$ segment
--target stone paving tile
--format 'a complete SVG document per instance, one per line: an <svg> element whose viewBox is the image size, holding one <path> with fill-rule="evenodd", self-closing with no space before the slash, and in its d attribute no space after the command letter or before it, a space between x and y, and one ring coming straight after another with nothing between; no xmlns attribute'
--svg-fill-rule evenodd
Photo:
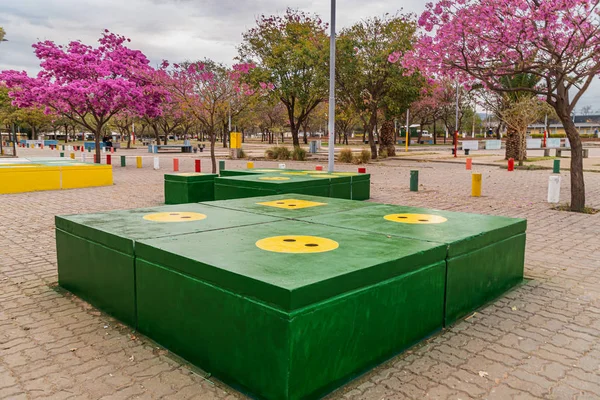
<svg viewBox="0 0 600 400"><path fill-rule="evenodd" d="M483 198L470 198L470 174L463 165L387 160L367 167L372 174L372 201L527 218L528 230L525 283L453 326L385 363L328 396L332 399L595 399L600 398L600 214L592 216L553 211L545 201L549 171L517 171L513 173L493 167L475 166L483 175ZM53 224L55 215L152 206L163 203L162 174L169 171L172 155L161 155L161 171L151 170L151 157L144 158L144 168L114 166L115 186L108 187L0 196L0 399L224 399L239 398L243 396L181 360L75 297L57 287L56 258ZM588 205L600 208L600 174L586 174ZM420 170L420 192L409 192L410 169ZM193 170L193 157L185 156L180 163L182 172ZM568 201L569 176L563 172L562 201ZM20 149L23 156L47 156L46 151ZM308 168L315 165L289 162L288 167ZM228 167L242 167L244 161L227 161ZM273 167L274 163L256 162L256 166ZM355 170L353 165L341 165L340 170Z"/></svg>

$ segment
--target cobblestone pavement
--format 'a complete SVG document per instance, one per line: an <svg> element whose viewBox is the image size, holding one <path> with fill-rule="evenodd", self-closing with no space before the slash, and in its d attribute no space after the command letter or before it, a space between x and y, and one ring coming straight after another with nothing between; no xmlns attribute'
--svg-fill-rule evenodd
<svg viewBox="0 0 600 400"><path fill-rule="evenodd" d="M372 201L529 218L526 269L527 282L468 318L393 359L330 395L330 399L530 399L600 399L600 213L593 216L554 211L545 202L549 171L517 171L513 173L495 167L476 167L483 175L483 198L470 198L470 174L462 165L390 161L368 168L373 175ZM116 185L109 187L0 196L0 399L117 399L140 398L188 399L237 398L241 395L173 356L166 351L83 302L56 287L57 277L53 225L53 215L159 205L162 201L162 175L166 170L154 171L148 158L143 169L114 167ZM600 208L600 174L586 174L588 205ZM417 194L408 190L410 169L419 169L422 186ZM568 201L568 175L563 173L563 200ZM193 163L186 159L181 169L191 171ZM21 151L22 156L39 155L33 151ZM242 162L228 162L228 166L242 166ZM353 166L346 165L341 170L355 170ZM256 166L273 166L262 162Z"/></svg>

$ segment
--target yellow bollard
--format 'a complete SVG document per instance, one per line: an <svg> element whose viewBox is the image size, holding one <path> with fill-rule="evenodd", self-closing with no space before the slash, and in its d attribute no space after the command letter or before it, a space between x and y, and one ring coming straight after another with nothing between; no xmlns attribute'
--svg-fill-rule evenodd
<svg viewBox="0 0 600 400"><path fill-rule="evenodd" d="M254 163L252 162L247 162L247 169L253 169L254 167Z"/></svg>
<svg viewBox="0 0 600 400"><path fill-rule="evenodd" d="M479 197L481 196L482 182L482 174L478 173L479 174L476 173L472 174L472 197Z"/></svg>
<svg viewBox="0 0 600 400"><path fill-rule="evenodd" d="M70 153L70 157L71 159L75 159L75 154L74 153Z"/></svg>
<svg viewBox="0 0 600 400"><path fill-rule="evenodd" d="M142 168L142 158L143 157L140 156L136 157L137 168Z"/></svg>

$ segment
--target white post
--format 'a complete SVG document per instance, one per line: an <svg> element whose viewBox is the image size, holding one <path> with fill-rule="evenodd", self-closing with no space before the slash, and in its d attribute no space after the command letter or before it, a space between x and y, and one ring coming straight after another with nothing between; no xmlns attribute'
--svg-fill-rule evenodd
<svg viewBox="0 0 600 400"><path fill-rule="evenodd" d="M559 203L560 199L560 195L561 177L560 175L552 175L549 177L548 196L548 203Z"/></svg>
<svg viewBox="0 0 600 400"><path fill-rule="evenodd" d="M160 168L159 165L159 157L154 157L154 169L157 170Z"/></svg>
<svg viewBox="0 0 600 400"><path fill-rule="evenodd" d="M335 123L335 67L336 45L336 0L331 0L330 45L330 66L329 111L329 136L328 169L329 173L334 171Z"/></svg>
<svg viewBox="0 0 600 400"><path fill-rule="evenodd" d="M84 152L82 153L81 154L81 161L85 163L86 161L86 153Z"/></svg>

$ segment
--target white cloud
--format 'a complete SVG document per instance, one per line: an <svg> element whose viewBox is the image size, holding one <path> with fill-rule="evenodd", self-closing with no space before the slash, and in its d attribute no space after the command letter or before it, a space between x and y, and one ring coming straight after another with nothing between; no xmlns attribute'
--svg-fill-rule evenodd
<svg viewBox="0 0 600 400"><path fill-rule="evenodd" d="M50 40L64 44L72 40L81 40L87 43L94 43L104 29L130 37L132 41L131 46L142 50L156 66L163 58L173 62L206 58L230 64L237 53L236 46L240 43L242 33L254 25L256 17L262 14L269 15L283 12L287 6L319 14L324 21L329 21L329 0L297 0L292 3L282 4L281 0L53 0L0 0L0 24L7 32L8 42L2 43L0 54L0 70L10 69L25 70L32 74L37 72L39 64L32 51L31 44L39 40ZM403 7L403 11L418 14L423 11L425 2L421 0L376 0L372 1L356 0L337 0L337 21L339 29L365 18L396 12ZM595 83L579 106L591 105L595 109L600 107L600 83Z"/></svg>

